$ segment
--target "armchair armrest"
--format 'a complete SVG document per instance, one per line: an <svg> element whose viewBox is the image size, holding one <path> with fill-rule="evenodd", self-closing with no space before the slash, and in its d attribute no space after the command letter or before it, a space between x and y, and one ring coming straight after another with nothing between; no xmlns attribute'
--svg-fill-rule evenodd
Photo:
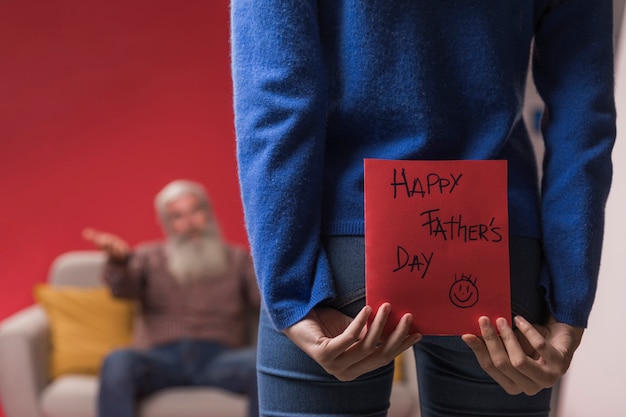
<svg viewBox="0 0 626 417"><path fill-rule="evenodd" d="M33 305L10 316L0 323L0 379L0 396L6 417L42 417L39 408L39 394L49 381L48 371L49 367L50 333L48 319L43 309L38 305Z"/></svg>

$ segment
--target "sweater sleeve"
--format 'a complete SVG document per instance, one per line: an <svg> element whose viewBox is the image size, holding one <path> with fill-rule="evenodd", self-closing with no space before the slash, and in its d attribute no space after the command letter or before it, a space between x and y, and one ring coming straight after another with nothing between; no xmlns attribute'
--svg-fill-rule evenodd
<svg viewBox="0 0 626 417"><path fill-rule="evenodd" d="M604 210L612 176L611 153L615 137L615 122L613 64L612 1L563 0L554 2L539 22L535 39L533 74L538 91L546 105L543 126L545 149L542 189L542 211L543 237L546 266L541 282L546 290L551 311L557 320L576 326L586 327L596 291L604 229Z"/></svg>
<svg viewBox="0 0 626 417"><path fill-rule="evenodd" d="M245 220L262 297L275 326L279 329L288 327L301 319L317 304L332 297L334 292L329 265L320 242L322 175L327 97L326 78L321 52L315 0L233 0L231 4L231 25L232 67L238 166Z"/></svg>

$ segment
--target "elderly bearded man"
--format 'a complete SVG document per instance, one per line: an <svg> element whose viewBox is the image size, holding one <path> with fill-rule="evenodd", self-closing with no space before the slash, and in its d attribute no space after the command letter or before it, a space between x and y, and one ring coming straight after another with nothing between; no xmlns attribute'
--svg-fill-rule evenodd
<svg viewBox="0 0 626 417"><path fill-rule="evenodd" d="M135 415L138 400L164 388L175 386L213 386L248 395L250 404L249 416L258 416L255 349L245 347L246 309L258 309L260 298L250 255L244 250L223 241L207 195L203 187L191 181L177 180L164 187L155 197L155 207L167 240L143 244L132 250L124 240L112 234L86 229L82 235L108 254L104 277L114 296L137 300L140 306L136 322L133 348L114 351L105 360L101 371L98 410L99 417L130 417Z"/></svg>

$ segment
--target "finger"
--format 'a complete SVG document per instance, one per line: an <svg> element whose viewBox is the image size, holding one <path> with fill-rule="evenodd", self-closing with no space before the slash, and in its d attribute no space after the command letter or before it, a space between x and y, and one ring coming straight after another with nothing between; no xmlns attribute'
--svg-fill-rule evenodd
<svg viewBox="0 0 626 417"><path fill-rule="evenodd" d="M409 335L410 327L413 320L412 314L406 313L401 318L396 327L381 346L382 354L393 358L421 339L421 334L417 333L418 334Z"/></svg>
<svg viewBox="0 0 626 417"><path fill-rule="evenodd" d="M466 334L462 336L462 340L470 347L478 361L482 369L508 393L514 395L521 393L521 388L516 385L514 381L513 381L505 375L498 369L494 365L486 345L478 336L471 334Z"/></svg>
<svg viewBox="0 0 626 417"><path fill-rule="evenodd" d="M326 352L327 352L329 357L334 358L338 357L354 344L360 340L372 311L371 306L364 306L357 315L341 334L329 340L328 340Z"/></svg>
<svg viewBox="0 0 626 417"><path fill-rule="evenodd" d="M121 246L117 245L116 245L111 248L110 255L111 256L116 259L121 259L125 258L126 254L126 252Z"/></svg>
<svg viewBox="0 0 626 417"><path fill-rule="evenodd" d="M88 241L92 242L96 235L96 231L94 229L90 228L87 228L83 229L81 234L84 239Z"/></svg>
<svg viewBox="0 0 626 417"><path fill-rule="evenodd" d="M508 362L508 355L500 337L488 317L483 316L479 318L479 327L486 347L492 360L496 366L505 362Z"/></svg>
<svg viewBox="0 0 626 417"><path fill-rule="evenodd" d="M362 348L366 356L376 351L378 355L383 357L383 361L389 361L415 343L421 339L421 334L417 333L409 336L409 331L413 318L412 314L407 313L402 316L393 331L385 338L383 338L383 333L391 312L391 305L385 302L379 309L362 343Z"/></svg>
<svg viewBox="0 0 626 417"><path fill-rule="evenodd" d="M566 371L569 365L569 360L562 355L560 351L550 344L540 332L531 324L523 318L518 316L514 320L519 330L533 348L538 356L532 360L528 359L519 367L520 371L535 381L543 387L553 386Z"/></svg>
<svg viewBox="0 0 626 417"><path fill-rule="evenodd" d="M508 356L514 367L521 367L526 362L528 357L526 353L523 349L514 331L508 324L507 320L501 317L496 320L496 324L503 344L508 354Z"/></svg>
<svg viewBox="0 0 626 417"><path fill-rule="evenodd" d="M516 326L529 343L541 358L548 362L560 361L561 355L559 351L546 341L545 337L530 323L527 320L520 316L516 316L514 319Z"/></svg>
<svg viewBox="0 0 626 417"><path fill-rule="evenodd" d="M499 337L491 325L491 321L486 317L480 317L478 321L483 339L473 334L467 334L462 336L463 341L471 348L481 368L499 384L504 390L510 394L520 394L521 390L514 381L502 372L495 364L493 354L497 356L502 360L504 347ZM507 356L505 351L504 356Z"/></svg>
<svg viewBox="0 0 626 417"><path fill-rule="evenodd" d="M106 234L107 233L100 232L94 229L88 228L83 231L83 237L89 241L102 250L109 251L111 244L111 239L110 235Z"/></svg>
<svg viewBox="0 0 626 417"><path fill-rule="evenodd" d="M340 340L340 343L335 344L336 338L328 344L333 346L333 352L340 353L334 358L333 368L341 369L341 374L350 373L349 369L362 369L365 367L372 367L371 370L383 364L380 358L373 357L363 363L360 363L375 352L380 343L382 333L384 329L391 308L389 303L384 303L379 307L371 324L367 329L365 336L358 340L354 338L355 334L350 335L347 340L354 341L348 346L346 346L346 341ZM359 326L352 330L363 329ZM355 321L359 320L359 315L356 316ZM369 316L364 319L366 324ZM348 334L348 328L344 333ZM349 327L354 325L354 321Z"/></svg>
<svg viewBox="0 0 626 417"><path fill-rule="evenodd" d="M364 337L356 343L352 345L342 353L338 359L342 365L347 369L363 360L374 353L377 348L380 344L382 334L389 314L391 309L389 303L384 303L378 309L375 316ZM366 363L372 366L372 359Z"/></svg>
<svg viewBox="0 0 626 417"><path fill-rule="evenodd" d="M383 303L378 309L363 341L362 346L367 350L371 352L380 344L381 338L391 311L391 305L388 303Z"/></svg>
<svg viewBox="0 0 626 417"><path fill-rule="evenodd" d="M114 242L111 236L107 234L102 233L98 235L97 235L94 241L101 248L106 251L111 252L112 251Z"/></svg>
<svg viewBox="0 0 626 417"><path fill-rule="evenodd" d="M115 255L119 257L123 257L127 254L128 250L128 247L126 243L120 239L113 239L111 243L112 248Z"/></svg>
<svg viewBox="0 0 626 417"><path fill-rule="evenodd" d="M509 325L506 319L499 317L496 322L500 335L502 341L508 354L508 360L500 366L496 365L502 372L519 386L527 394L534 394L540 391L544 386L544 376L540 368L524 351L518 340L517 336Z"/></svg>
<svg viewBox="0 0 626 417"><path fill-rule="evenodd" d="M377 334L371 338L377 341L375 345L369 345L365 340L373 334L378 332L378 330L374 330L374 326L370 327L370 331L364 340L362 344L354 345L352 350L360 350L362 358L375 354L380 357L382 364L389 362L396 356L420 340L422 335L418 333L409 335L409 330L413 317L409 312L402 316L397 325L387 338L383 338ZM389 315L383 310L381 313Z"/></svg>
<svg viewBox="0 0 626 417"><path fill-rule="evenodd" d="M417 343L421 340L423 335L419 333L409 333L411 324L413 320L413 316L407 312L401 319L399 324L381 348L382 355L386 360L388 362L410 347Z"/></svg>
<svg viewBox="0 0 626 417"><path fill-rule="evenodd" d="M356 348L357 352L346 352L345 357L349 359L349 364L341 376L347 376L351 379L390 363L395 357L419 341L423 336L418 333L409 335L408 334L413 317L409 312L401 317L399 323L387 339L377 345L372 352L369 348ZM389 312L384 308L379 312L388 316Z"/></svg>
<svg viewBox="0 0 626 417"><path fill-rule="evenodd" d="M398 325L390 337L376 347L373 353L363 356L363 353L369 353L367 350L363 349L355 353L346 352L344 359L348 359L348 365L340 372L335 375L338 379L346 381L354 379L368 372L372 371L388 364L397 356L416 343L422 338L422 334L414 334L408 335L408 329L412 320L412 315L406 313L401 319Z"/></svg>
<svg viewBox="0 0 626 417"><path fill-rule="evenodd" d="M360 349L354 349L362 342L362 335L366 332L365 328L372 311L371 307L365 306L342 333L332 338L323 338L314 350L307 349L306 346L299 346L305 349L326 371L343 381L351 380L361 375L353 370L349 371L348 369L366 357Z"/></svg>

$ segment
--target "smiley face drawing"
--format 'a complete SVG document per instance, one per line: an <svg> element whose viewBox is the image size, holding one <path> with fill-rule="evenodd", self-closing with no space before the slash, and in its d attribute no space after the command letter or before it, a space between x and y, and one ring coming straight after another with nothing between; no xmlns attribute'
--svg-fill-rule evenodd
<svg viewBox="0 0 626 417"><path fill-rule="evenodd" d="M450 289L449 294L450 301L456 306L460 308L469 308L475 305L478 301L479 297L479 293L475 277L472 281L471 273L469 276L462 274L460 279L455 276L455 280Z"/></svg>

